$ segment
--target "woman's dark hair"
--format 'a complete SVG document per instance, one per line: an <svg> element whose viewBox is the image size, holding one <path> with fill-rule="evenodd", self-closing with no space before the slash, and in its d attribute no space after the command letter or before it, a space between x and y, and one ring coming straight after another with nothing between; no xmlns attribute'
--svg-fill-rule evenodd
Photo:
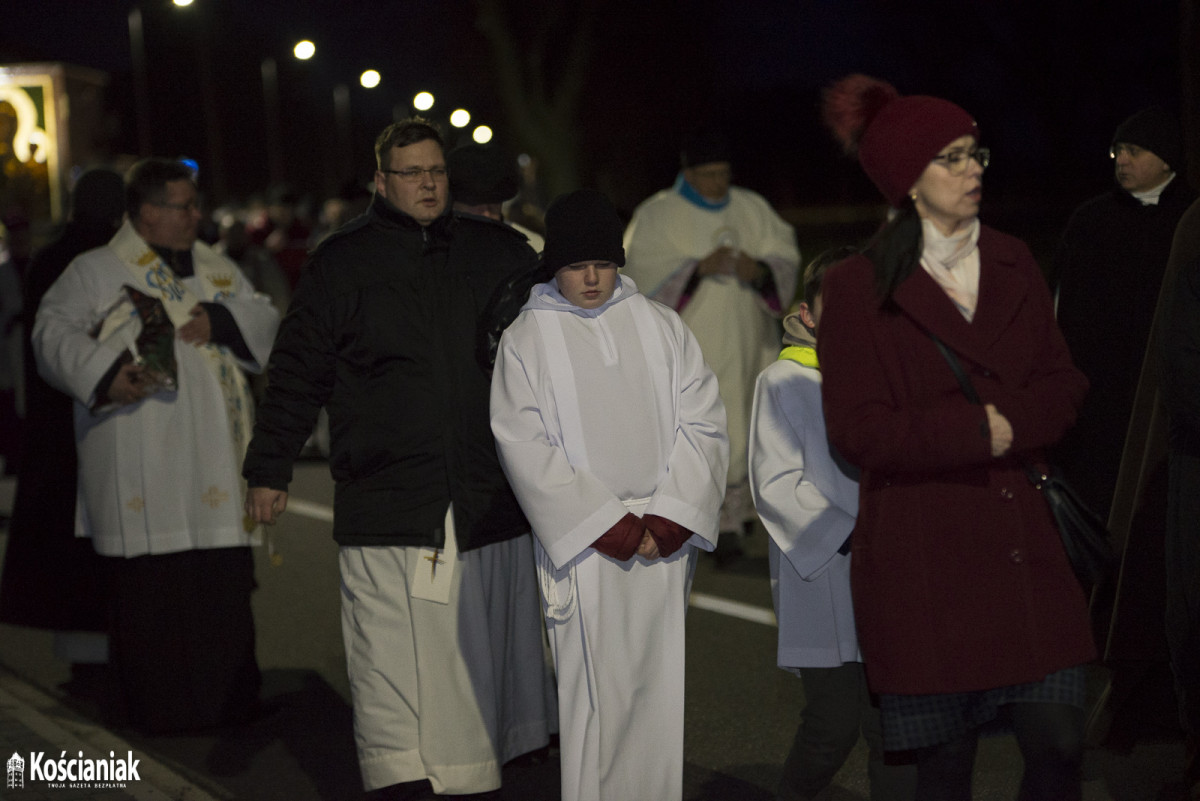
<svg viewBox="0 0 1200 801"><path fill-rule="evenodd" d="M923 245L921 219L911 198L907 196L902 202L895 216L882 227L864 249L864 253L874 266L876 288L885 307L890 305L895 290L913 271L919 264Z"/></svg>
<svg viewBox="0 0 1200 801"><path fill-rule="evenodd" d="M815 304L816 297L820 294L824 275L832 266L859 252L855 246L843 245L827 249L811 260L806 267L803 274L802 299L811 307Z"/></svg>

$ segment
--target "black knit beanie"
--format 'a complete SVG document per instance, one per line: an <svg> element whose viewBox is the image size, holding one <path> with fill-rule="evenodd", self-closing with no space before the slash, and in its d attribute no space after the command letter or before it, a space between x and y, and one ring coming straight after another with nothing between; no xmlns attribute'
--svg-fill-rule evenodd
<svg viewBox="0 0 1200 801"><path fill-rule="evenodd" d="M581 189L558 197L550 205L545 214L545 245L542 255L542 265L545 273L550 274L567 265L587 261L610 261L621 267L626 263L622 240L624 226L612 204L601 192L589 189Z"/></svg>
<svg viewBox="0 0 1200 801"><path fill-rule="evenodd" d="M1134 145L1149 150L1165 162L1173 171L1180 172L1183 166L1183 148L1179 123L1171 113L1160 107L1150 107L1138 112L1121 123L1115 131L1112 141L1113 146L1122 143Z"/></svg>
<svg viewBox="0 0 1200 801"><path fill-rule="evenodd" d="M518 171L515 159L509 159L503 151L497 147L471 143L456 148L447 155L447 165L451 195L454 201L472 205L502 203L514 197L518 191Z"/></svg>

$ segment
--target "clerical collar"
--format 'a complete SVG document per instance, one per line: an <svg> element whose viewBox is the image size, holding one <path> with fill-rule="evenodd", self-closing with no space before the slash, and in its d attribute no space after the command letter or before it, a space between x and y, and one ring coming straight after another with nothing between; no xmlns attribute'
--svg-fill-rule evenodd
<svg viewBox="0 0 1200 801"><path fill-rule="evenodd" d="M1154 188L1143 192L1131 192L1130 194L1144 205L1158 205L1161 194L1174 178L1176 173L1172 172L1165 182Z"/></svg>
<svg viewBox="0 0 1200 801"><path fill-rule="evenodd" d="M156 252L178 277L185 278L194 275L194 266L192 250L175 250L167 247L150 244L151 248Z"/></svg>
<svg viewBox="0 0 1200 801"><path fill-rule="evenodd" d="M691 203L703 209L714 211L720 210L727 206L730 201L731 193L727 193L725 197L718 201L709 200L700 194L691 184L686 181L682 172L680 172L673 189Z"/></svg>

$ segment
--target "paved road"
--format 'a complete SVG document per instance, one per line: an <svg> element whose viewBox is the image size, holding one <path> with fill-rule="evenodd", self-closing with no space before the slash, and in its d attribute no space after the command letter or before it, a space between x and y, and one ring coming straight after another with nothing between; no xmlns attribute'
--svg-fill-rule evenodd
<svg viewBox="0 0 1200 801"><path fill-rule="evenodd" d="M260 662L265 672L265 694L276 711L248 730L224 737L141 738L129 732L119 732L132 746L188 779L214 798L253 801L352 801L362 794L354 754L340 633L335 545L329 536L332 487L324 462L298 465L290 510L273 533L274 561L263 548L256 553L259 588L255 600ZM803 701L798 679L774 667L775 637L767 576L765 535L760 531L749 539L747 556L730 570L717 572L709 560L702 560L694 582L695 596L687 625L687 720L685 798L689 801L769 801ZM1086 767L1086 801L1147 801L1182 759L1182 746L1176 733L1147 724L1125 748L1089 751ZM0 625L0 664L54 694L68 676L65 666L53 658L49 634ZM982 743L976 781L976 799L1015 799L1021 764L1011 737L995 737ZM558 800L558 769L552 759L542 763L506 767L504 797L513 801ZM867 799L864 751L861 742L823 801ZM8 508L9 485L0 482L0 512Z"/></svg>

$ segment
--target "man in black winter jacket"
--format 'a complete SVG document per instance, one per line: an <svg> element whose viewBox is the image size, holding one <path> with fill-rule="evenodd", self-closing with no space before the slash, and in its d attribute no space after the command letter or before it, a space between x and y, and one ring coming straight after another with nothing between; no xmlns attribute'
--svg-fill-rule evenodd
<svg viewBox="0 0 1200 801"><path fill-rule="evenodd" d="M1086 201L1072 213L1055 257L1058 322L1076 364L1090 381L1090 390L1075 425L1058 447L1058 460L1074 487L1102 518L1109 514L1137 385L1176 224L1196 195L1184 179L1182 141L1178 124L1167 111L1150 107L1130 117L1115 130L1111 148L1116 186L1109 192Z"/></svg>
<svg viewBox="0 0 1200 801"><path fill-rule="evenodd" d="M327 238L311 255L282 326L268 368L269 381L243 471L250 486L246 512L258 522L273 523L286 507L291 469L323 406L330 413L330 470L336 483L334 536L341 548L343 635L354 703L356 741L365 788L379 798L491 792L499 787L501 764L548 743L538 594L528 527L499 467L488 418L489 377L475 359L478 317L496 287L513 272L531 270L536 258L522 235L498 222L448 214L448 181L441 137L428 122L412 118L387 127L376 142L375 196L368 211Z"/></svg>
<svg viewBox="0 0 1200 801"><path fill-rule="evenodd" d="M1069 481L1095 511L1111 522L1117 544L1123 549L1120 577L1098 588L1091 606L1094 632L1111 674L1110 692L1100 695L1109 711L1091 710L1089 737L1098 737L1110 715L1118 729L1124 715L1139 708L1144 682L1167 673L1167 644L1164 632L1165 574L1162 553L1167 501L1165 460L1155 458L1152 441L1152 419L1146 403L1157 383L1157 358L1146 359L1176 225L1197 194L1186 184L1183 146L1178 121L1162 108L1151 107L1134 114L1115 129L1110 149L1116 187L1078 207L1070 218L1054 262L1058 277L1058 321L1077 367L1088 377L1091 387L1074 426L1053 453Z"/></svg>

